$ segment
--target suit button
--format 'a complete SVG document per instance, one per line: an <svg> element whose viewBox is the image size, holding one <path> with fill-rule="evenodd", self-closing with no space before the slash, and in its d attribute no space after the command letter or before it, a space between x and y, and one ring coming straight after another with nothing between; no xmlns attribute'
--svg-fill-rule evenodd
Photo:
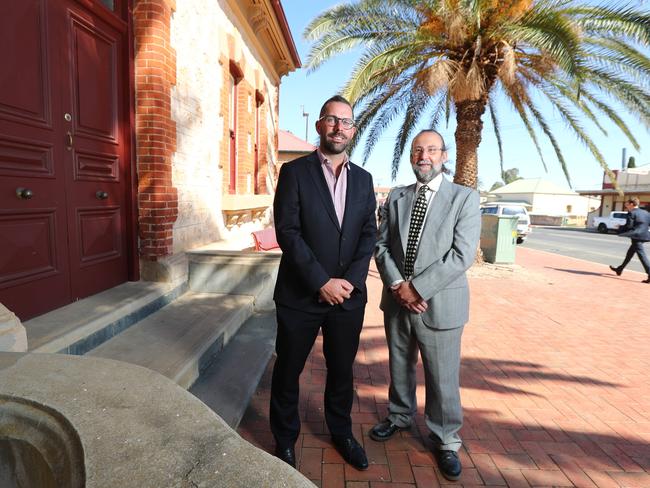
<svg viewBox="0 0 650 488"><path fill-rule="evenodd" d="M341 260L339 263L339 264L341 267L345 265L344 264Z"/></svg>

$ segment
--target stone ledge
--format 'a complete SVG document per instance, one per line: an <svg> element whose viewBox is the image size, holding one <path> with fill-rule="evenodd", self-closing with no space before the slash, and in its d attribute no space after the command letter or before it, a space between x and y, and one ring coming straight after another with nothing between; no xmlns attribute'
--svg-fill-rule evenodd
<svg viewBox="0 0 650 488"><path fill-rule="evenodd" d="M118 486L124 488L150 486L184 486L236 488L267 487L314 488L313 484L296 470L244 440L205 405L192 395L161 375L145 368L105 359L49 354L0 353L0 394L35 403L61 414L75 429L83 448L87 488ZM0 405L0 436L11 438L10 427L5 424Z"/></svg>
<svg viewBox="0 0 650 488"><path fill-rule="evenodd" d="M16 315L0 303L0 351L13 352L24 352L28 349L26 329Z"/></svg>

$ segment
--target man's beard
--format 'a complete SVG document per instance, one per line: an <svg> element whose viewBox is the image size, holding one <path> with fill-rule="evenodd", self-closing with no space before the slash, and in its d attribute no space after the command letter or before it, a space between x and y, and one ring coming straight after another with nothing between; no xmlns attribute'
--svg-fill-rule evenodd
<svg viewBox="0 0 650 488"><path fill-rule="evenodd" d="M423 184L427 184L442 172L443 163L437 165L428 161L432 166L431 170L427 171L420 168L420 167L417 165L425 160L421 160L411 166L418 182Z"/></svg>
<svg viewBox="0 0 650 488"><path fill-rule="evenodd" d="M324 148L328 154L332 154L337 155L345 152L350 142L350 141L346 136L339 132L340 133L330 133L325 135L321 137L321 143ZM328 139L328 137L332 137L337 135L345 139L341 142L335 142Z"/></svg>

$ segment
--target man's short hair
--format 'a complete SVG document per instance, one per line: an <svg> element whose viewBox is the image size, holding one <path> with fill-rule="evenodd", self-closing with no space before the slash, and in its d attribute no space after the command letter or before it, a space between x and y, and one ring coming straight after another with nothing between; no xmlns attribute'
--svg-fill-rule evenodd
<svg viewBox="0 0 650 488"><path fill-rule="evenodd" d="M626 200L626 203L631 204L636 207L637 207L640 205L640 201L638 197L633 197Z"/></svg>
<svg viewBox="0 0 650 488"><path fill-rule="evenodd" d="M448 148L441 133L433 129L424 129L419 132L413 137L412 142L420 135L426 133L431 133L435 134L439 136L442 142L442 148L441 148L445 153L448 149ZM411 153L412 151L412 143L411 145Z"/></svg>
<svg viewBox="0 0 650 488"><path fill-rule="evenodd" d="M350 103L347 99L340 95L334 95L326 101L324 103L321 108L319 117L322 117L324 115L326 108L327 105L331 103L337 102L338 103L342 103L349 106L352 110L352 106Z"/></svg>

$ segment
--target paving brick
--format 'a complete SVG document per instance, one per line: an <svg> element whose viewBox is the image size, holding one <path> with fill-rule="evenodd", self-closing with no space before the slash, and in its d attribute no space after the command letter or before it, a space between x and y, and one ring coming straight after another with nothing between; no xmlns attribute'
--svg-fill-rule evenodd
<svg viewBox="0 0 650 488"><path fill-rule="evenodd" d="M323 464L322 469L322 488L345 488L344 466L341 464Z"/></svg>
<svg viewBox="0 0 650 488"><path fill-rule="evenodd" d="M645 488L650 487L650 473L645 472L643 473L638 472L632 473L627 473L617 472L615 473L610 473L611 477L622 486L629 488Z"/></svg>
<svg viewBox="0 0 650 488"><path fill-rule="evenodd" d="M505 480L509 488L529 488L530 486L527 480L523 474L520 470L512 469L502 470L501 473Z"/></svg>
<svg viewBox="0 0 650 488"><path fill-rule="evenodd" d="M413 472L416 483L417 488L434 488L440 486L437 475L432 467L417 467L413 466Z"/></svg>
<svg viewBox="0 0 650 488"><path fill-rule="evenodd" d="M569 486L573 486L573 483L565 476L563 472L556 470L522 470L521 472L531 486L552 486L556 487Z"/></svg>
<svg viewBox="0 0 650 488"><path fill-rule="evenodd" d="M384 465L370 465L368 469L364 471L357 470L348 464L345 464L345 477L346 481L390 481L390 472L388 466Z"/></svg>
<svg viewBox="0 0 650 488"><path fill-rule="evenodd" d="M322 449L303 447L300 453L301 454L298 466L300 472L304 474L307 478L314 479L321 479Z"/></svg>
<svg viewBox="0 0 650 488"><path fill-rule="evenodd" d="M415 481L412 470L411 466L408 464L397 464L389 466L391 480L392 482L409 483L414 483Z"/></svg>
<svg viewBox="0 0 650 488"><path fill-rule="evenodd" d="M537 469L536 465L530 457L526 454L493 454L491 456L494 463L500 470L507 469Z"/></svg>
<svg viewBox="0 0 650 488"><path fill-rule="evenodd" d="M483 481L487 485L505 485L506 483L497 467L494 463L490 455L476 453L478 454L471 454L471 457L476 468Z"/></svg>

